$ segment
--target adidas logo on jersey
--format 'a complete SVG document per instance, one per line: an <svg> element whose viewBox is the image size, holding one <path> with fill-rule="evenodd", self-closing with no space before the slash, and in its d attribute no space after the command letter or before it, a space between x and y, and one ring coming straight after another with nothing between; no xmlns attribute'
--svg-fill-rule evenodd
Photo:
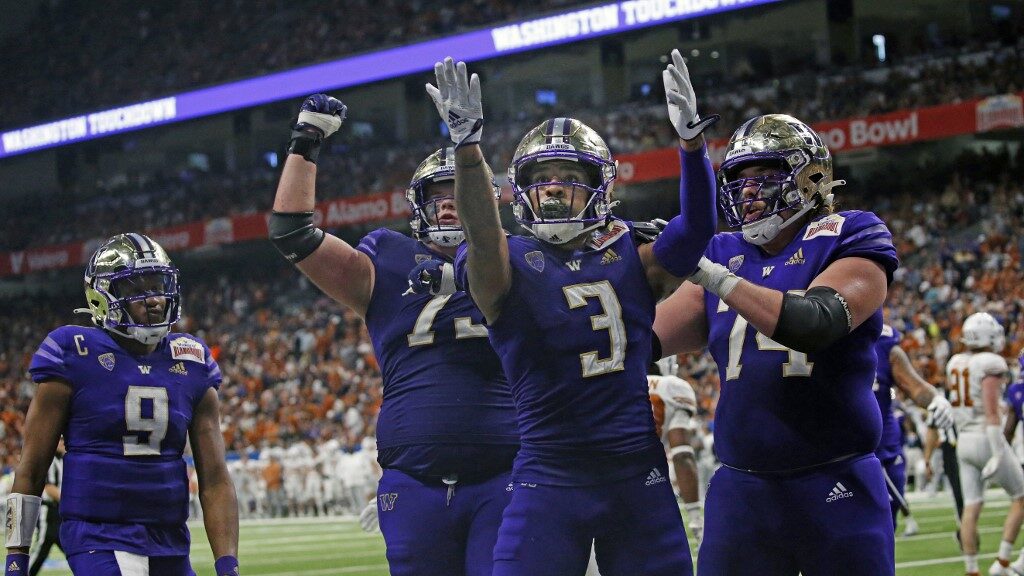
<svg viewBox="0 0 1024 576"><path fill-rule="evenodd" d="M829 494L826 499L827 504L841 499L853 497L853 492L845 488L845 487L841 482L837 482L836 484Z"/></svg>
<svg viewBox="0 0 1024 576"><path fill-rule="evenodd" d="M657 468L653 468L648 475L644 485L649 486L665 482L668 480Z"/></svg>
<svg viewBox="0 0 1024 576"><path fill-rule="evenodd" d="M609 248L604 254L600 262L601 265L605 265L622 260L621 256L617 255L613 250Z"/></svg>
<svg viewBox="0 0 1024 576"><path fill-rule="evenodd" d="M179 362L169 368L169 372L180 375L187 376L188 374L187 370L183 362Z"/></svg>
<svg viewBox="0 0 1024 576"><path fill-rule="evenodd" d="M19 572L23 570L21 566L19 566L17 562L13 560L12 560L10 564L7 569L8 572Z"/></svg>
<svg viewBox="0 0 1024 576"><path fill-rule="evenodd" d="M802 251L802 247L800 247L797 252L792 255L785 263L786 266L791 265L799 265L805 262L804 256Z"/></svg>

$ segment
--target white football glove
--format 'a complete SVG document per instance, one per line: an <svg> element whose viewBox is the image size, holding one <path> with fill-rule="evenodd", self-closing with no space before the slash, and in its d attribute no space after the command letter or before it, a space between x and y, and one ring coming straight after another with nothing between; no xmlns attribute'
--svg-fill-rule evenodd
<svg viewBox="0 0 1024 576"><path fill-rule="evenodd" d="M678 49L674 49L671 54L672 64L668 65L662 74L666 97L669 119L682 140L692 140L696 138L706 129L718 121L719 116L715 114L701 120L697 112L695 95L685 62Z"/></svg>
<svg viewBox="0 0 1024 576"><path fill-rule="evenodd" d="M1001 456L1001 452L989 458L982 470L983 480L988 480L995 475L999 466Z"/></svg>
<svg viewBox="0 0 1024 576"><path fill-rule="evenodd" d="M926 424L939 429L947 430L952 427L954 422L953 409L949 401L940 394L936 393L927 408L928 415L926 419Z"/></svg>
<svg viewBox="0 0 1024 576"><path fill-rule="evenodd" d="M371 533L377 530L379 526L377 506L377 499L373 498L361 512L359 516L359 522L362 529L367 533Z"/></svg>
<svg viewBox="0 0 1024 576"><path fill-rule="evenodd" d="M443 61L435 63L436 87L428 83L426 89L443 121L447 124L452 142L456 143L456 148L466 145L480 142L483 122L480 81L476 73L467 79L466 63L460 61L456 64L450 56Z"/></svg>

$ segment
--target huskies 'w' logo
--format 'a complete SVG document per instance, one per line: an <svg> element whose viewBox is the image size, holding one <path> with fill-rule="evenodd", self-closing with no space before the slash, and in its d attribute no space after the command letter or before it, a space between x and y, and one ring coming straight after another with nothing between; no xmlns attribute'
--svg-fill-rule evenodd
<svg viewBox="0 0 1024 576"><path fill-rule="evenodd" d="M398 494L396 493L388 493L378 496L378 503L379 507L382 512L387 511L393 510Z"/></svg>
<svg viewBox="0 0 1024 576"><path fill-rule="evenodd" d="M142 374L150 374L151 368L151 366L147 365L139 365L138 368Z"/></svg>
<svg viewBox="0 0 1024 576"><path fill-rule="evenodd" d="M565 263L569 269L573 271L579 271L581 268L581 260L571 260Z"/></svg>

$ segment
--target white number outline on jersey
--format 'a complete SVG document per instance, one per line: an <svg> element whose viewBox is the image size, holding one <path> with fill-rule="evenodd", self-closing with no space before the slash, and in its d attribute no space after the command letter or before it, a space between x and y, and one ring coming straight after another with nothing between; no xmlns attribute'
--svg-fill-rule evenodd
<svg viewBox="0 0 1024 576"><path fill-rule="evenodd" d="M969 366L962 369L956 368L949 369L949 374L954 381L949 388L950 398L950 403L952 407L974 407L974 402L972 396L971 398L969 380L970 371Z"/></svg>
<svg viewBox="0 0 1024 576"><path fill-rule="evenodd" d="M622 316L622 309L616 294L609 281L605 280L600 282L572 285L563 287L563 292L568 302L570 310L585 306L587 298L597 298L605 314L590 315L593 330L608 330L611 356L607 358L598 358L598 351L590 351L579 354L583 377L592 377L611 372L624 370L626 339L626 331Z"/></svg>
<svg viewBox="0 0 1024 576"><path fill-rule="evenodd" d="M414 323L413 332L407 335L408 345L411 347L434 344L435 332L431 329L437 315L453 295L436 295L426 304ZM473 324L471 317L458 317L454 319L456 339L487 337L487 330L485 326L480 324Z"/></svg>
<svg viewBox="0 0 1024 576"><path fill-rule="evenodd" d="M788 352L789 361L782 364L783 377L797 376L802 377L810 376L815 363L807 361L807 354L790 349L757 331L755 339L759 350L766 351L781 351ZM748 321L738 313L730 331L728 349L728 360L726 372L726 381L739 379L742 368L740 361L748 325ZM726 312L731 308L720 299L717 313ZM802 295L806 291L800 290L791 290L787 292Z"/></svg>
<svg viewBox="0 0 1024 576"><path fill-rule="evenodd" d="M166 389L161 387L137 386L129 386L125 399L125 417L127 431L131 434L123 436L123 447L125 456L147 456L160 455L160 444L167 435L169 419L168 394ZM153 401L153 418L142 418L142 402L145 398ZM148 442L144 445L137 434L149 432Z"/></svg>

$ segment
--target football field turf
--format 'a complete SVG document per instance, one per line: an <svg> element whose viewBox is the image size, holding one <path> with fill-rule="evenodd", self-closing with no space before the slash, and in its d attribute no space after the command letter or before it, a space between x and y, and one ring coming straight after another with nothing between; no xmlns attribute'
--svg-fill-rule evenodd
<svg viewBox="0 0 1024 576"><path fill-rule="evenodd" d="M243 575L314 576L348 575L383 576L388 575L383 540L379 533L365 534L353 518L337 518L331 519L302 518L294 519L242 521L239 554ZM910 537L898 536L896 546L897 576L956 576L964 573L962 561L953 535L955 526L950 498L945 492L931 499L912 499L912 507L920 528L920 534ZM1009 503L1002 492L989 491L980 529L981 549L979 557L982 571L986 572L994 557L1001 535L1001 525ZM192 523L193 542L192 563L198 576L213 576L213 559L201 524ZM71 575L68 569L55 568L42 571L45 576ZM66 566L57 550L51 556L57 565ZM902 522L898 534L903 531Z"/></svg>

